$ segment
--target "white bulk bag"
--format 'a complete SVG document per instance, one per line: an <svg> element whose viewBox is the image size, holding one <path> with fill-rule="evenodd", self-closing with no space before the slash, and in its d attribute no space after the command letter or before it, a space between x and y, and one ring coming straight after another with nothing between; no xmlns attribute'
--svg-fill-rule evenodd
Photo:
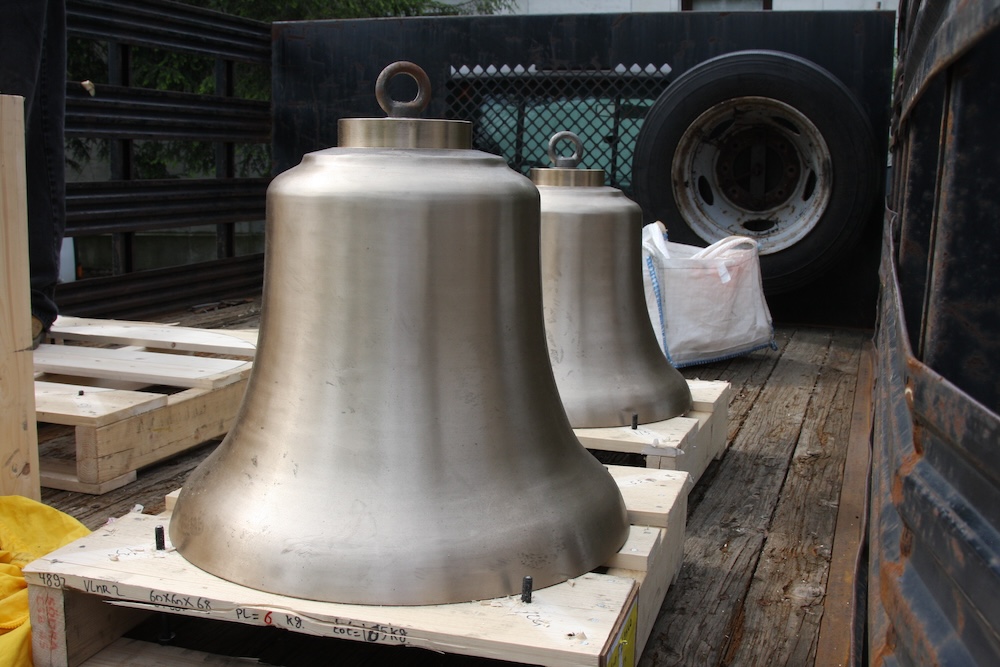
<svg viewBox="0 0 1000 667"><path fill-rule="evenodd" d="M718 361L768 347L775 349L772 319L764 296L756 241L752 238L736 236L728 237L704 248L668 242L661 221L644 226L642 237L645 293L649 315L662 350L675 367Z"/></svg>

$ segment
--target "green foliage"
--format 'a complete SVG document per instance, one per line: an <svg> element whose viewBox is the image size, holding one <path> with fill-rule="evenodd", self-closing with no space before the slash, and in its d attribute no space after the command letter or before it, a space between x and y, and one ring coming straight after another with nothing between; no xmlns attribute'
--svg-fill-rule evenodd
<svg viewBox="0 0 1000 667"><path fill-rule="evenodd" d="M455 4L432 0L288 0L282 3L271 0L183 0L188 3L230 14L268 22L298 20L307 20L434 15L488 14L511 8L513 0L469 0Z"/></svg>
<svg viewBox="0 0 1000 667"><path fill-rule="evenodd" d="M187 4L269 23L277 21L433 15L488 14L510 9L514 0L468 0L455 5L437 0L184 0ZM129 86L196 94L215 95L215 62L211 59L161 50L134 47L130 51L128 79ZM215 173L215 148L209 142L134 142L132 150L133 177L140 178L205 177ZM91 81L99 86L109 82L107 44L72 38L68 44L68 81ZM270 73L266 67L237 64L234 69L233 94L238 98L265 101L270 100ZM269 146L248 145L236 147L236 171L239 176L258 176L269 174ZM70 139L67 143L67 160L69 168L81 173L93 159L107 159L107 143Z"/></svg>

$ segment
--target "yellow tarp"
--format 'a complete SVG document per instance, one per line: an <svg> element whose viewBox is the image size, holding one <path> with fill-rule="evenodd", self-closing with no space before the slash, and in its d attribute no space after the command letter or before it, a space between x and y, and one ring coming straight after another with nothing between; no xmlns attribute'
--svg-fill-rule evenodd
<svg viewBox="0 0 1000 667"><path fill-rule="evenodd" d="M26 564L89 533L88 529L75 519L53 508L21 496L0 496L0 665L15 667L32 667L31 640L27 585L21 570Z"/></svg>

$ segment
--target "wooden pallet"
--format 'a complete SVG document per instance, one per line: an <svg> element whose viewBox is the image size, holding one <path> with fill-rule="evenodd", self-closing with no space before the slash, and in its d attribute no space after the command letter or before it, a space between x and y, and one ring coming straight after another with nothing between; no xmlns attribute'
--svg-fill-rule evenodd
<svg viewBox="0 0 1000 667"><path fill-rule="evenodd" d="M101 494L136 480L136 470L228 432L243 397L254 354L256 333L212 331L150 323L59 317L49 335L56 344L43 344L34 352L36 421L42 424L57 424L73 427L72 452L62 452L56 443L39 442L41 485L71 491Z"/></svg>
<svg viewBox="0 0 1000 667"><path fill-rule="evenodd" d="M436 651L549 665L634 665L644 647L667 588L677 575L682 558L689 476L684 472L608 466L623 495L632 525L628 540L603 573L594 572L534 592L530 604L514 596L485 601L420 607L382 607L316 602L261 592L227 582L191 566L174 550L155 551L154 527L169 524L169 511L156 517L133 512L24 568L30 598L35 666L172 664L160 653L177 653L178 649L120 639L122 635L155 611L260 626L272 625L294 632L359 641L422 647ZM211 664L228 664L205 658Z"/></svg>
<svg viewBox="0 0 1000 667"><path fill-rule="evenodd" d="M647 468L653 468L686 471L696 483L713 458L718 460L724 454L727 444L728 408L731 391L730 383L722 381L687 380L693 399L693 409L684 416L659 422L643 424L634 429L628 426L623 427L574 429L578 438L588 449L644 455Z"/></svg>

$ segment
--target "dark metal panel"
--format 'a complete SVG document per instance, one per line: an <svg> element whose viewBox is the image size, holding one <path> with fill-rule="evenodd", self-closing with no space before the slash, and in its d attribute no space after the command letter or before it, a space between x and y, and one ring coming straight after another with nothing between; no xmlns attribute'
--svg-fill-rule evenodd
<svg viewBox="0 0 1000 667"><path fill-rule="evenodd" d="M63 314L87 317L134 318L185 308L201 302L259 294L263 277L264 256L257 254L198 264L146 271L104 278L96 278L57 285L56 297Z"/></svg>
<svg viewBox="0 0 1000 667"><path fill-rule="evenodd" d="M72 36L157 48L252 63L268 63L270 59L270 48L267 24L260 22L206 10L182 3L162 0L131 0L127 3L116 0L67 0L68 33Z"/></svg>
<svg viewBox="0 0 1000 667"><path fill-rule="evenodd" d="M674 75L714 55L742 49L769 48L804 56L832 72L857 96L876 129L888 127L888 96L885 87L891 68L893 12L703 12L375 19L276 23L274 29L273 82L275 161L278 172L296 165L304 153L336 145L336 121L342 117L381 116L373 95L375 78L384 66L399 59L414 61L427 71L433 87L427 117L444 117L447 113L446 86L452 65L535 65L539 69L610 69L619 64L670 64Z"/></svg>
<svg viewBox="0 0 1000 667"><path fill-rule="evenodd" d="M1000 131L994 118L1000 93L994 72L1000 55L1000 30L960 31L971 3L926 3L901 5L903 57L897 77L910 85L910 106L894 122L894 168L900 172L890 199L900 210L887 212L883 252L879 345L880 381L877 389L873 457L869 616L869 652L872 665L1000 665L1000 466L996 455L1000 436L1000 390L996 370L1000 361L1000 278L996 270L1000 239L1000 157ZM928 58L944 58L929 69Z"/></svg>
<svg viewBox="0 0 1000 667"><path fill-rule="evenodd" d="M270 25L166 0L67 0L67 33L73 38L95 41L108 49L109 84L97 84L93 97L76 84L67 86L67 136L107 142L112 181L70 183L67 190L67 235L72 236L111 233L113 278L88 279L59 286L56 297L62 312L98 316L140 316L234 292L259 293L263 273L240 258L163 270L133 273L133 244L137 231L215 225L218 252L224 257L235 252L234 223L264 219L266 179L234 179L235 144L268 144L271 130L270 103L233 98L234 61L270 67ZM132 48L143 47L215 59L216 95L199 95L128 87ZM132 163L133 142L137 140L215 142L216 180L129 181L135 174Z"/></svg>
<svg viewBox="0 0 1000 667"><path fill-rule="evenodd" d="M914 112L913 122L908 124L901 150L905 151L905 158L899 162L896 169L902 180L897 186L899 212L898 265L901 278L901 298L911 345L914 349L918 348L925 302L927 294L928 259L932 242L932 229L935 219L936 195L938 191L938 164L943 126L942 106L945 93L945 82L939 78L925 97L924 102Z"/></svg>
<svg viewBox="0 0 1000 667"><path fill-rule="evenodd" d="M902 53L905 60L905 75L902 79L901 119L905 120L915 104L934 78L939 75L991 32L1000 27L1000 0L976 0L972 2L950 2L946 0L931 0L923 3L915 3L910 30L905 33L908 37L903 46Z"/></svg>
<svg viewBox="0 0 1000 667"><path fill-rule="evenodd" d="M93 97L79 86L71 84L67 88L66 111L66 135L72 137L166 140L181 139L249 143L267 143L270 139L270 103L261 101L124 87L105 84L96 86L96 93Z"/></svg>
<svg viewBox="0 0 1000 667"><path fill-rule="evenodd" d="M67 184L67 236L73 236L128 231L140 231L255 220L263 220L268 179L258 179L154 180L118 181Z"/></svg>
<svg viewBox="0 0 1000 667"><path fill-rule="evenodd" d="M1000 411L1000 299L1000 273L997 269L1000 252L1000 236L996 232L1000 211L1000 124L996 123L995 110L1000 107L1000 79L995 75L1000 56L1000 40L997 32L974 47L948 70L951 88L946 111L948 115L943 141L937 216L930 266L929 294L920 349L916 350L922 361L993 411Z"/></svg>
<svg viewBox="0 0 1000 667"><path fill-rule="evenodd" d="M995 665L1000 661L1000 637L998 633L1000 594L1000 536L995 529L995 510L981 511L1000 504L1000 488L995 481L996 467L990 455L1000 433L1000 419L911 355L903 320L894 265L891 261L892 244L887 240L882 271L883 284L881 318L878 340L880 375L876 396L876 423L873 458L869 650L872 664L939 665Z"/></svg>

